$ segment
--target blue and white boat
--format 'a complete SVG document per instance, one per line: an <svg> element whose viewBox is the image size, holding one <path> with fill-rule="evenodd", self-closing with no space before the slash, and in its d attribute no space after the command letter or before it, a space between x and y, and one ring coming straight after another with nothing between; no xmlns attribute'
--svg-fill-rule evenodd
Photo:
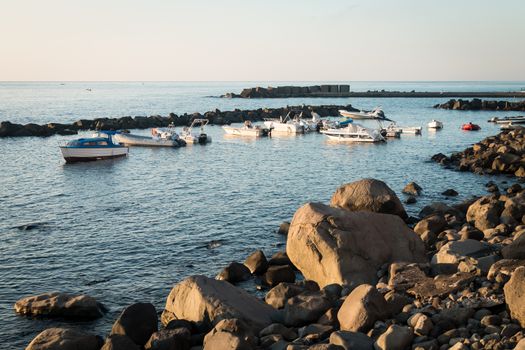
<svg viewBox="0 0 525 350"><path fill-rule="evenodd" d="M87 138L82 138L70 141L65 146L59 146L66 163L84 162L122 157L127 156L129 148L113 142L112 137L115 133L114 131L103 131L93 137Z"/></svg>

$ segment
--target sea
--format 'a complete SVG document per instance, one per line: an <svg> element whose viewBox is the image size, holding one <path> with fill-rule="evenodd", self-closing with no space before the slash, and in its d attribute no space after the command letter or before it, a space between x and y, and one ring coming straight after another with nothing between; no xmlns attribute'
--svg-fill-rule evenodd
<svg viewBox="0 0 525 350"><path fill-rule="evenodd" d="M387 116L403 126L423 126L423 135L405 135L382 144L340 144L329 142L322 133L254 139L227 137L219 126L206 127L213 143L179 148L131 148L127 158L80 164L64 164L58 145L79 136L0 138L0 343L4 349L22 349L41 331L50 327L67 327L85 330L105 337L122 309L135 302L152 302L161 313L171 288L187 276L198 274L213 277L232 260L242 262L253 250L262 249L268 257L285 247L286 238L276 233L280 223L291 220L296 210L307 202L329 202L331 195L342 184L369 177L383 180L404 200L401 190L408 182L415 181L424 189L416 204L405 205L409 214L416 216L422 207L434 201L453 203L487 193L484 184L492 180L503 186L512 180L504 176L492 177L447 170L429 160L433 154L459 151L500 130L488 118L519 115L519 112L438 110L431 107L448 99L434 98L328 98L228 99L218 97L228 92L239 92L245 87L291 85L310 86L322 82L0 82L0 121L23 123L72 122L79 119L176 114L301 105L349 104L362 110L381 106ZM110 310L102 319L86 322L29 318L16 315L12 306L19 298L52 291L90 294ZM516 91L525 88L525 82L335 82L350 84L353 91L382 90L415 91ZM479 132L460 131L461 124L470 121L482 126ZM437 131L428 130L425 125L433 119L443 121L444 129ZM446 198L440 194L451 187L460 193L457 198ZM148 130L131 130L146 135Z"/></svg>

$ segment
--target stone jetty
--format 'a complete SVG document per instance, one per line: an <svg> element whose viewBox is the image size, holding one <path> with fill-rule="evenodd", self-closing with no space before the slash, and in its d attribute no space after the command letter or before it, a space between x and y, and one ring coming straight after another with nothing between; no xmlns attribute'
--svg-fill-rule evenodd
<svg viewBox="0 0 525 350"><path fill-rule="evenodd" d="M506 101L482 100L478 98L471 99L473 100L452 99L442 104L438 104L434 105L434 108L456 110L484 110L517 111L525 111L525 100L516 102ZM525 97L525 94L522 94L522 97Z"/></svg>
<svg viewBox="0 0 525 350"><path fill-rule="evenodd" d="M243 89L239 94L231 92L221 96L225 98L288 98L311 97L334 97L385 98L445 98L449 97L464 98L525 98L525 91L491 92L452 92L436 91L432 92L426 91L393 91L379 90L357 91L351 91L349 84L326 84L324 85L302 86L254 87Z"/></svg>
<svg viewBox="0 0 525 350"><path fill-rule="evenodd" d="M244 122L245 120L256 121L261 121L267 118L276 118L286 115L290 110L298 113L302 112L304 118L311 118L312 110L322 117L339 115L338 109L344 109L350 111L360 111L349 104L345 105L288 106L279 108L262 108L251 110L244 110L236 109L232 111L221 111L217 109L203 114L198 113L177 115L171 112L168 116L153 115L148 117L143 116L112 118L99 118L91 120L83 119L70 124L52 123L41 125L32 123L23 125L4 121L0 122L0 137L12 137L33 136L46 137L54 135L68 135L75 134L82 130L110 130L133 129L145 129L155 127L165 127L171 124L178 126L186 126L191 124L194 119L208 119L210 124L221 125Z"/></svg>
<svg viewBox="0 0 525 350"><path fill-rule="evenodd" d="M267 259L263 251L256 250L243 262L232 262L214 278L203 276L190 276L175 284L166 299L162 313L151 304L138 302L123 309L105 338L65 326L43 330L28 346L28 350L65 349L150 349L213 350L217 349L326 350L362 349L379 350L438 350L525 349L525 189L512 186L503 194L498 193L453 204L435 202L423 208L418 218L408 217L399 198L384 182L372 178L344 185L335 191L329 204L307 203L298 209L283 234L287 235L286 249ZM248 293L238 285L254 284L266 294L264 299ZM425 188L411 182L404 191L410 195L425 195ZM290 279L290 270L297 278Z"/></svg>
<svg viewBox="0 0 525 350"><path fill-rule="evenodd" d="M511 131L503 131L497 135L488 137L461 152L454 153L449 156L439 153L433 156L432 160L448 167L452 167L460 171L468 171L480 174L509 174L521 178L525 178L525 128L519 128Z"/></svg>

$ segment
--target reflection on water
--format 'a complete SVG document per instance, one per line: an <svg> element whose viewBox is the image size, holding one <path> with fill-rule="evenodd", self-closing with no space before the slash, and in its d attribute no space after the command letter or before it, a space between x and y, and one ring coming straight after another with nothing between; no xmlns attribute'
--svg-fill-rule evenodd
<svg viewBox="0 0 525 350"><path fill-rule="evenodd" d="M381 103L387 116L406 126L424 125L422 136L406 135L383 144L341 144L329 142L324 135L318 134L252 139L225 136L220 126L207 128L214 141L210 144L176 148L131 148L128 157L120 159L65 165L57 144L72 137L0 139L0 186L0 275L3 285L0 291L0 318L4 320L0 335L0 342L7 348L22 348L40 331L46 327L67 324L60 321L34 320L16 316L12 309L14 302L22 296L50 291L83 292L94 296L110 308L110 313L100 320L72 325L104 335L108 333L113 321L123 307L137 301L153 302L160 310L173 284L187 275L201 273L212 277L231 260L243 260L252 250L262 248L268 255L283 247L284 238L275 233L281 221L290 219L297 208L308 201L328 202L338 185L365 177L384 179L398 194L408 181L417 181L425 192L416 205L406 208L414 216L422 206L434 200L447 200L439 194L447 188L455 188L460 194L459 199L484 193L483 185L490 178L446 170L427 160L435 153L461 150L484 137L498 132L497 126L484 122L495 112L466 112L435 110L428 107L440 101L431 99L338 100L320 99L307 101L300 99L292 103L351 103L362 108L370 108ZM211 102L188 89L163 101L147 101L159 112L180 104L188 111L203 106L212 110ZM233 109L247 104L258 107L287 103L264 100L240 101L212 99ZM43 101L40 109L25 108L22 98L18 103L19 115L47 115L53 117ZM106 106L110 110L132 108L126 104L114 105L109 96L94 100L94 107ZM482 125L482 131L469 133L458 130L461 124L471 120ZM432 132L425 128L430 119L442 120L445 125L443 130ZM115 94L124 101L136 98L136 94L124 89ZM201 93L213 94L217 90L231 90L229 86L212 86ZM6 108L15 109L13 96ZM89 115L89 110L83 109L77 115ZM84 104L67 106L71 111ZM514 113L498 113L502 117ZM136 131L147 135L148 130Z"/></svg>

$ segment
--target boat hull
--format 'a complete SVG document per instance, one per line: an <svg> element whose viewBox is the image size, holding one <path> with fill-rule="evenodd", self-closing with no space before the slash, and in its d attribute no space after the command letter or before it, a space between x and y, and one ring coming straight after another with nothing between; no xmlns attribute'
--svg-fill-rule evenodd
<svg viewBox="0 0 525 350"><path fill-rule="evenodd" d="M60 149L62 154L64 158L67 163L86 162L123 157L127 156L129 149L126 147L93 148L79 148L65 147L61 146Z"/></svg>
<svg viewBox="0 0 525 350"><path fill-rule="evenodd" d="M224 130L226 134L231 135L241 136L252 137L258 137L267 136L268 132L268 129L254 128L237 128L229 126L223 126L223 130Z"/></svg>
<svg viewBox="0 0 525 350"><path fill-rule="evenodd" d="M266 121L265 120L264 125L271 130L271 133L276 133L297 134L302 134L306 131L305 130L304 126L296 124L283 123L270 121Z"/></svg>
<svg viewBox="0 0 525 350"><path fill-rule="evenodd" d="M179 147L183 144L178 140L155 138L145 136L129 134L118 134L113 137L115 141L121 144L128 146L158 147Z"/></svg>
<svg viewBox="0 0 525 350"><path fill-rule="evenodd" d="M181 139L185 141L187 145L188 144L190 145L195 144L203 144L210 143L211 141L211 137L207 135L203 134L203 135L196 136L198 135L189 135L181 136Z"/></svg>

